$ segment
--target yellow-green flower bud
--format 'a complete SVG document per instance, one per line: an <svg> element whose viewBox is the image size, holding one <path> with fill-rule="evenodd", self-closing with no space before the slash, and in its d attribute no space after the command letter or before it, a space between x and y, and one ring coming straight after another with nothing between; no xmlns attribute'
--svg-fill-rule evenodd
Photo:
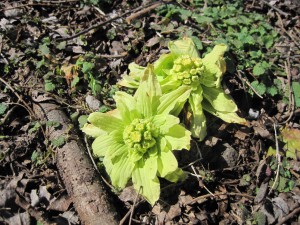
<svg viewBox="0 0 300 225"><path fill-rule="evenodd" d="M192 57L188 55L183 55L179 57L174 61L174 63L173 68L170 70L170 74L175 77L178 81L180 81L182 85L191 85L195 86L199 85L200 81L200 77L201 77L204 71L204 66L201 58L198 58Z"/></svg>
<svg viewBox="0 0 300 225"><path fill-rule="evenodd" d="M137 143L141 141L142 137L141 138L141 133L139 131L135 131L130 133L130 139L133 141L131 142Z"/></svg>
<svg viewBox="0 0 300 225"><path fill-rule="evenodd" d="M123 137L125 143L129 148L129 150L137 151L143 154L150 148L154 146L156 142L155 138L157 138L159 134L159 129L155 127L149 119L134 119L131 124L127 126L124 130Z"/></svg>

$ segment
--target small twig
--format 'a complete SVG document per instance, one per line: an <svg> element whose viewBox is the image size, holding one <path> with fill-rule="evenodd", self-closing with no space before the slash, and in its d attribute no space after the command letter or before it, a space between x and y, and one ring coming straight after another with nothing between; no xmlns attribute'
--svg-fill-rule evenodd
<svg viewBox="0 0 300 225"><path fill-rule="evenodd" d="M77 33L73 35L68 37L62 38L57 39L57 41L66 41L71 40L80 36L81 35L85 34L94 29L97 29L102 26L108 23L110 23L118 19L122 18L128 14L130 13L130 11L126 11L128 12L123 13L120 15L107 20L102 22L98 24L92 25L92 26ZM145 6L141 6L135 9L134 11L137 11L143 8L148 7L156 3L150 3L150 4Z"/></svg>
<svg viewBox="0 0 300 225"><path fill-rule="evenodd" d="M238 196L245 197L251 199L255 199L255 197L253 196L247 195L249 194L237 193L216 193L215 192L214 197L223 196L221 195L234 196ZM207 198L212 197L211 194L207 194L200 196L189 201L184 204L187 205L193 204L193 203L202 199L206 199Z"/></svg>
<svg viewBox="0 0 300 225"><path fill-rule="evenodd" d="M249 82L250 81L245 80L247 79L242 78L241 73L240 75L241 71L238 70L237 72L238 76L237 76L241 81L246 83L252 90L259 98L263 99L263 98L252 86Z"/></svg>
<svg viewBox="0 0 300 225"><path fill-rule="evenodd" d="M13 88L13 87L2 78L0 76L0 81L6 85L14 94L18 97L19 101L23 103L25 108L28 110L30 117L31 117L35 118L35 114L32 110L28 105L22 98Z"/></svg>
<svg viewBox="0 0 300 225"><path fill-rule="evenodd" d="M297 213L300 213L300 207L299 207L295 209L290 213L286 216L282 218L281 219L277 224L277 225L281 225L288 221L290 219L299 214Z"/></svg>
<svg viewBox="0 0 300 225"><path fill-rule="evenodd" d="M202 178L201 176L197 174L193 165L191 165L191 167L199 182L201 182L206 191L213 197L215 197L213 193L205 186L202 180L199 179Z"/></svg>
<svg viewBox="0 0 300 225"><path fill-rule="evenodd" d="M84 139L88 153L93 165L95 170L100 174L100 172L96 163L95 162L94 157L93 157L90 149L89 144L87 140L87 138L88 137L84 136Z"/></svg>
<svg viewBox="0 0 300 225"><path fill-rule="evenodd" d="M273 126L274 124L273 130L274 128L275 138L276 154L277 161L278 165L277 167L276 176L273 184L268 194L270 194L274 189L279 177L279 172L281 164L281 156L279 152L278 136L277 135L276 125L274 122Z"/></svg>
<svg viewBox="0 0 300 225"><path fill-rule="evenodd" d="M287 32L287 31L284 27L284 25L281 17L280 17L279 13L276 13L277 16L279 21L280 21L281 25L281 29L293 40L296 46L300 49L300 45L297 41L296 39L295 41L295 38Z"/></svg>
<svg viewBox="0 0 300 225"><path fill-rule="evenodd" d="M121 18L130 13L131 12L126 12L124 13L119 16L114 17L98 24L96 24L73 35L68 37L62 38L58 38L57 41L66 41L71 40L80 36L81 35L85 34L94 29L97 29L102 26L106 24L114 21Z"/></svg>
<svg viewBox="0 0 300 225"><path fill-rule="evenodd" d="M143 9L137 12L133 13L125 19L128 24L130 24L131 20L135 19L142 16L142 15L147 13L152 10L158 7L162 4L164 3L162 2L156 2L158 3L153 3L155 4L151 5L150 6Z"/></svg>
<svg viewBox="0 0 300 225"><path fill-rule="evenodd" d="M285 124L289 122L293 116L294 114L295 105L294 100L294 95L292 86L291 81L290 64L289 58L288 58L286 63L285 61L285 68L288 80L289 94L289 106L288 110L289 114L288 118L283 122L279 123L281 124Z"/></svg>
<svg viewBox="0 0 300 225"><path fill-rule="evenodd" d="M132 220L132 215L131 215L133 210L132 208L129 210L128 211L124 217L120 220L119 225L123 225L126 221L129 216L130 216ZM135 208L142 202L140 201L136 203L138 195L139 195L139 192L134 200L134 202L132 206L133 207Z"/></svg>
<svg viewBox="0 0 300 225"><path fill-rule="evenodd" d="M140 193L142 187L140 187L138 192L135 198L132 206L130 212L131 210L129 221L129 225L131 225L133 216L133 214L137 200Z"/></svg>
<svg viewBox="0 0 300 225"><path fill-rule="evenodd" d="M113 55L105 54L96 55L99 56L101 58L121 58L125 57L128 53L127 52L123 52L117 55Z"/></svg>
<svg viewBox="0 0 300 225"><path fill-rule="evenodd" d="M101 174L96 163L95 162L94 157L92 155L87 139L87 138L85 135L84 139L86 146L86 148L88 152L90 158L94 167L94 168L98 173L105 184L112 190L114 190L114 188Z"/></svg>
<svg viewBox="0 0 300 225"><path fill-rule="evenodd" d="M15 106L13 106L6 114L0 121L0 125L2 125L6 123L6 121L12 113L17 107ZM20 106L25 107L23 105ZM25 109L27 110L26 107Z"/></svg>
<svg viewBox="0 0 300 225"><path fill-rule="evenodd" d="M288 17L289 15L289 14L284 12L276 7L272 5L268 2L264 0L261 0L262 2L270 7L282 15Z"/></svg>
<svg viewBox="0 0 300 225"><path fill-rule="evenodd" d="M199 159L195 160L187 165L182 167L182 169L184 169L193 165L198 162L202 160L203 159Z"/></svg>

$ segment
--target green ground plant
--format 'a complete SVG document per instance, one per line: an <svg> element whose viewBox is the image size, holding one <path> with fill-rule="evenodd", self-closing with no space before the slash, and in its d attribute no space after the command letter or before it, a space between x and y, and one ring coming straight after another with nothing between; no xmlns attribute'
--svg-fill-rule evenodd
<svg viewBox="0 0 300 225"><path fill-rule="evenodd" d="M173 182L185 179L185 174L179 167L172 150L190 149L191 134L202 141L206 134L206 120L203 109L227 122L246 124L246 120L236 115L237 107L229 95L225 94L221 86L222 76L226 69L226 65L223 57L227 45L218 45L208 54L203 58L201 58L191 38L185 38L180 40L169 42L170 53L164 54L152 65L141 67L134 63L128 65L131 73L118 83L128 87L138 88L133 96L121 91L115 93L116 109L105 113L95 112L89 115L88 121L81 130L95 139L92 145L94 156L101 158L106 170L110 177L113 185L117 188L124 188L131 177L136 191L144 196L152 206L158 199L161 191L158 176ZM185 117L192 115L190 131L179 124L179 118L177 117L188 102L188 108Z"/></svg>
<svg viewBox="0 0 300 225"><path fill-rule="evenodd" d="M236 115L237 107L229 95L226 94L221 86L221 82L222 76L226 70L226 65L223 56L227 48L225 44L220 44L214 47L212 51L202 58L201 57L192 39L185 37L184 39L169 42L169 47L170 53L162 55L154 64L154 71L162 88L163 93L167 93L180 87L188 87L189 92L189 96L187 100L179 103L176 108L172 113L177 117L185 105L188 101L187 111L192 117L188 124L193 136L202 140L206 135L206 118L204 114L204 110L218 117L227 122L245 124L245 120ZM126 87L137 88L141 77L144 72L145 68L133 63L129 65L130 72L129 76L124 76L119 84Z"/></svg>
<svg viewBox="0 0 300 225"><path fill-rule="evenodd" d="M133 97L125 92L117 92L114 97L116 102L117 109L106 113L94 112L88 118L88 122L82 129L85 133L95 138L92 146L94 154L98 157L104 157L103 163L111 179L113 185L117 188L124 188L131 177L135 189L146 198L149 203L153 205L158 200L160 193L160 185L158 177L162 177L172 182L184 179L185 175L182 170L178 168L178 164L172 150L190 149L190 132L180 125L178 118L170 114L178 102L184 101L188 96L186 95L187 89L186 87L179 88L168 95L163 95L161 88L153 72L153 66L148 66L145 70L139 87Z"/></svg>

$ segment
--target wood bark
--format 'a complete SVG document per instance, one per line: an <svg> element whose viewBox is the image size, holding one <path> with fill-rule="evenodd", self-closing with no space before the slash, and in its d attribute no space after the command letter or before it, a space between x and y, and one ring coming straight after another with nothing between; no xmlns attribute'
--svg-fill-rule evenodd
<svg viewBox="0 0 300 225"><path fill-rule="evenodd" d="M67 137L71 132L71 138L68 139L64 145L57 149L56 154L56 160L60 175L66 187L68 193L71 197L74 204L75 208L78 213L82 223L88 225L113 225L118 224L118 218L115 208L109 198L109 197L101 183L99 176L93 167L92 163L86 152L85 148L80 139L73 130L70 131L71 123L69 119L56 103L50 103L41 102L34 105L34 110L36 114L41 120L56 121L60 123L61 127L55 129L50 127L46 131L46 136L50 141L61 136Z"/></svg>

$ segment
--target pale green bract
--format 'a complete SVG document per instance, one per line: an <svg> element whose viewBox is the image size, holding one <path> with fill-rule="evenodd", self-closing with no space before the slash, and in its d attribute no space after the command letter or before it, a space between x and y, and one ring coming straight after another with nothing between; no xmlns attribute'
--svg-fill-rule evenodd
<svg viewBox="0 0 300 225"><path fill-rule="evenodd" d="M160 193L160 185L158 177L162 177L172 182L176 182L185 178L185 174L178 166L177 161L171 150L190 149L191 133L179 124L179 119L169 113L189 97L191 90L186 86L182 86L168 94L162 95L162 91L158 81L153 72L153 66L150 65L143 70L143 74L140 79L140 84L134 96L132 96L124 92L117 92L114 97L116 103L117 109L107 113L95 112L89 115L88 122L82 129L85 133L95 138L92 147L94 155L98 157L104 157L103 162L107 172L111 179L112 184L117 188L124 188L131 177L135 189L146 198L149 203L153 205L158 200Z"/></svg>
<svg viewBox="0 0 300 225"><path fill-rule="evenodd" d="M207 54L204 58L200 58L199 54L193 41L189 38L183 38L185 39L169 42L169 46L170 53L162 55L154 64L154 72L161 85L163 93L168 93L181 87L185 87L189 88L190 92L188 99L189 104L188 111L190 115L187 115L190 124L190 128L193 137L199 138L201 141L206 135L206 118L202 110L204 110L220 118L226 122L233 123L246 124L246 120L236 115L237 107L229 95L225 94L221 86L221 79L226 70L226 65L223 56L228 47L224 44L216 45L211 52ZM137 88L140 80L145 68L133 63L129 65L130 74L124 77L119 83L120 85L132 88ZM173 115L177 116L183 108L186 101L177 102L176 108L172 112Z"/></svg>

